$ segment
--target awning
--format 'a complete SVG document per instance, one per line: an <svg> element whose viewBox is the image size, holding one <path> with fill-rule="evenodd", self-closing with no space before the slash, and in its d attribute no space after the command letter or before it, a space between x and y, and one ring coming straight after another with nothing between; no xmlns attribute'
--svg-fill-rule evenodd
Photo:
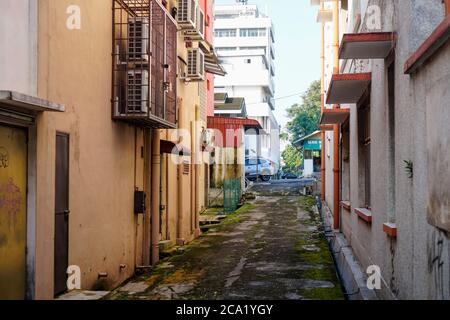
<svg viewBox="0 0 450 320"><path fill-rule="evenodd" d="M371 80L371 73L356 73L352 74L334 74L331 80L326 103L329 104L334 104L357 103L361 98L367 89L370 84Z"/></svg>
<svg viewBox="0 0 450 320"><path fill-rule="evenodd" d="M214 52L210 54L206 54L205 57L205 71L209 73L221 76L225 76L226 74L225 70L224 69L219 63L217 57Z"/></svg>
<svg viewBox="0 0 450 320"><path fill-rule="evenodd" d="M344 34L341 44L339 54L339 59L385 59L390 53L395 46L396 42L396 33L392 32L376 32L372 33L366 33Z"/></svg>
<svg viewBox="0 0 450 320"><path fill-rule="evenodd" d="M173 142L165 140L161 140L160 143L160 153L163 154L172 154L180 156L190 156L191 154L191 150L185 147L180 144L176 144Z"/></svg>
<svg viewBox="0 0 450 320"><path fill-rule="evenodd" d="M261 130L263 129L260 123L256 120L252 119L241 118L223 117L219 117L216 116L212 117L208 117L208 129L221 129L227 126L240 126L244 127L245 130L250 129L254 129Z"/></svg>
<svg viewBox="0 0 450 320"><path fill-rule="evenodd" d="M12 91L8 91L0 90L0 107L5 109L28 114L34 114L38 112L50 111L63 112L65 111L65 106L63 105L52 102L32 96Z"/></svg>
<svg viewBox="0 0 450 320"><path fill-rule="evenodd" d="M350 109L346 108L347 109L342 109L334 108L332 109L326 109L322 112L320 124L322 125L326 125L343 124L348 118L350 114Z"/></svg>
<svg viewBox="0 0 450 320"><path fill-rule="evenodd" d="M202 41L204 42L199 42L199 46L202 50L204 52L205 58L204 64L205 68L205 71L209 73L221 76L225 76L226 74L224 68L220 65L219 60L214 50L213 46L206 41Z"/></svg>

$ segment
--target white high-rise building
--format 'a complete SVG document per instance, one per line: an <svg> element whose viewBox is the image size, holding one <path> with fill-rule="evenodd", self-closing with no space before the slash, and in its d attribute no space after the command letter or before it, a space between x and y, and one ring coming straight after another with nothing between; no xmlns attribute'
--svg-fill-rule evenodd
<svg viewBox="0 0 450 320"><path fill-rule="evenodd" d="M275 58L275 47L274 28L271 19L265 14L261 13L256 5L247 5L245 1L237 1L236 5L223 5L215 7L215 46L220 60L227 73L226 77L215 77L215 93L226 93L231 97L244 97L246 102L248 117L259 121L264 129L260 138L260 156L271 160L279 166L280 160L280 150L279 125L273 113L275 106L274 96L275 92L274 78L275 74L274 62ZM251 156L257 156L257 144L254 136L246 136L246 155Z"/></svg>

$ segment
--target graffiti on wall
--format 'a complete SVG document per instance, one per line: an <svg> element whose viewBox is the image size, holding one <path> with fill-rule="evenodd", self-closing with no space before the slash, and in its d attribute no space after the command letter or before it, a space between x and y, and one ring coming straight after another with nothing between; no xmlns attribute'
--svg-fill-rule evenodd
<svg viewBox="0 0 450 320"><path fill-rule="evenodd" d="M0 146L0 169L3 168L7 168L9 165L9 153L7 149L3 147Z"/></svg>
<svg viewBox="0 0 450 320"><path fill-rule="evenodd" d="M446 233L437 229L434 232L433 231L429 237L427 252L428 254L428 272L432 277L435 290L436 290L435 299L446 299L445 295L445 268L447 268L445 259L444 254L444 243L447 237ZM446 284L448 285L450 290L450 284Z"/></svg>
<svg viewBox="0 0 450 320"><path fill-rule="evenodd" d="M399 289L397 286L397 281L395 273L396 273L395 266L395 261L396 249L395 240L391 238L390 243L391 262L390 260L391 267L391 272L390 283L389 283L392 294L396 297L398 297L400 292L399 293Z"/></svg>
<svg viewBox="0 0 450 320"><path fill-rule="evenodd" d="M13 178L8 178L7 182L0 185L0 211L7 212L5 213L9 216L9 220L11 224L15 224L17 215L19 214L22 204L22 197L20 188L15 184Z"/></svg>

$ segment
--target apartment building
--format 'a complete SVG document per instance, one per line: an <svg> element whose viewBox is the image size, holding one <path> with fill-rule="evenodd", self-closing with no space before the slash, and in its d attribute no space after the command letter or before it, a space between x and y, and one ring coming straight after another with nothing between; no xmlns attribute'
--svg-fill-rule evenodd
<svg viewBox="0 0 450 320"><path fill-rule="evenodd" d="M449 147L450 52L449 39L450 30L449 1L435 0L388 1L370 0L336 1L313 1L321 6L318 17L323 29L322 87L324 96L321 122L323 134L324 180L323 205L326 219L335 231L332 241L340 271L350 298L367 297L389 299L450 299L450 219L448 203L450 182ZM377 266L381 274L380 288L373 291L367 289L366 284L352 276L350 270L358 264L363 274ZM348 263L350 255L356 257L357 263Z"/></svg>
<svg viewBox="0 0 450 320"><path fill-rule="evenodd" d="M221 5L215 7L215 44L218 56L227 73L224 77L217 78L215 82L215 93L227 93L229 97L243 97L246 101L249 118L259 121L263 129L260 135L261 156L271 160L276 164L280 164L280 149L279 126L273 112L275 108L275 85L274 81L275 73L275 41L274 28L270 17L260 11L256 5L248 5L246 1L237 1L236 5ZM247 136L246 141L246 156L257 156L258 150L255 136Z"/></svg>
<svg viewBox="0 0 450 320"><path fill-rule="evenodd" d="M189 242L200 234L197 214L206 204L208 167L193 158L209 158L209 154L202 151L198 142L206 128L208 114L214 113L213 74L221 71L212 47L213 1L99 0L5 0L0 2L0 273L0 299L50 299L66 291L67 266L79 266L82 289L109 290L132 276L137 268L146 268L158 262L160 243L181 244Z"/></svg>

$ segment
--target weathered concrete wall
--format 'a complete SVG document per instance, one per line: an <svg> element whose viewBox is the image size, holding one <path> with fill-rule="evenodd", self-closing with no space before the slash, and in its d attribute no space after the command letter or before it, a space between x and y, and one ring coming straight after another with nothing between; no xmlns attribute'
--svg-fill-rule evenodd
<svg viewBox="0 0 450 320"><path fill-rule="evenodd" d="M382 1L367 1L367 5L377 5L381 7L382 31L397 31L398 39L395 54L395 92L395 143L391 143L389 132L389 106L388 99L387 66L383 60L356 61L345 66L345 72L372 72L371 98L371 169L372 224L365 223L353 213L341 212L343 231L364 271L370 265L379 265L382 273L382 290L376 292L381 298L418 299L450 299L450 243L448 234L430 225L427 220L427 214L435 217L440 215L441 219L447 219L445 204L448 198L448 183L443 179L448 176L449 142L448 122L450 115L448 108L450 64L450 49L448 45L444 48L422 69L416 75L410 76L403 74L403 64L443 19L443 10L440 0ZM360 155L358 151L358 123L356 106L351 106L350 127L351 170L350 184L352 209L363 204L363 184ZM398 230L398 239L389 238L383 231L384 222L396 222ZM414 163L414 178L409 178L405 170L405 160ZM394 173L390 169L390 154L395 147ZM361 31L378 31L366 29L363 10ZM327 189L327 201L330 206L332 200ZM332 167L327 167L327 176L331 173Z"/></svg>

